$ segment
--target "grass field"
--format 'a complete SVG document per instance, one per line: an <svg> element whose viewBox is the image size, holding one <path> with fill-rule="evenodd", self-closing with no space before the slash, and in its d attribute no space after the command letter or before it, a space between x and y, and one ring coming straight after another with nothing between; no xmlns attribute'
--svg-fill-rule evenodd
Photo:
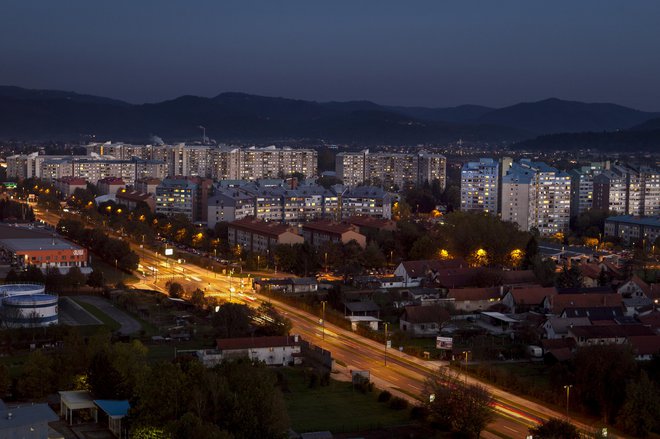
<svg viewBox="0 0 660 439"><path fill-rule="evenodd" d="M99 320L112 331L118 330L121 326L118 322L113 319L96 307L92 305L82 301L74 301L79 305Z"/></svg>
<svg viewBox="0 0 660 439"><path fill-rule="evenodd" d="M302 369L286 369L285 374L288 380L288 386L291 392L285 392L284 396L291 421L292 427L296 432L303 432L328 430L334 433L349 432L401 425L410 424L409 415L409 410L395 410L388 408L387 404L377 402L378 390L365 394L353 390L350 383L331 380L330 385L325 387L309 388Z"/></svg>

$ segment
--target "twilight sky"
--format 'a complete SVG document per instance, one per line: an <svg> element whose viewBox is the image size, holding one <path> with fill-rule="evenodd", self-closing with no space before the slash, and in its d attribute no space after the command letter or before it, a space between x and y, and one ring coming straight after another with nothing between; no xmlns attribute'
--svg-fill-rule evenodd
<svg viewBox="0 0 660 439"><path fill-rule="evenodd" d="M137 103L158 101L186 94L213 96L225 90L322 101L366 99L385 104L445 107L467 103L498 106L553 97L594 102L612 102L647 110L660 111L660 0L453 0L340 0L326 1L304 0L227 1L219 0L128 0L97 1L81 0L3 0L0 10L0 84L67 90L110 97Z"/></svg>

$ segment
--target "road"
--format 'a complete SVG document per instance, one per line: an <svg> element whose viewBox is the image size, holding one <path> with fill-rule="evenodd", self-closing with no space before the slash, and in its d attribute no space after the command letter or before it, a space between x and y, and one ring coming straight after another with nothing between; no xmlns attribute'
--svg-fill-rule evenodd
<svg viewBox="0 0 660 439"><path fill-rule="evenodd" d="M269 301L293 323L293 331L309 341L331 351L339 372L347 377L351 370L368 370L375 385L410 400L418 397L422 392L425 380L441 367L446 367L448 363L423 360L388 348L386 366L384 345L326 322L324 331L319 322L319 317L300 310L270 297L260 296L249 289L249 284L242 288L238 278L215 273L203 268L160 255L135 243L131 243L131 247L139 255L142 268L155 273L140 280L139 286L164 291L166 281L172 279L193 285L205 290L206 294L235 302L255 304L262 300ZM463 377L467 382L485 386L493 395L495 400L496 418L488 427L495 435L487 431L482 436L488 438L506 437L523 438L527 436L527 428L541 420L553 417L564 418L565 414L551 410L544 406L470 377ZM57 224L59 217L51 212L36 211L37 217L51 224ZM572 420L577 427L584 431L594 431L597 425L588 425ZM154 267L157 271L147 268Z"/></svg>

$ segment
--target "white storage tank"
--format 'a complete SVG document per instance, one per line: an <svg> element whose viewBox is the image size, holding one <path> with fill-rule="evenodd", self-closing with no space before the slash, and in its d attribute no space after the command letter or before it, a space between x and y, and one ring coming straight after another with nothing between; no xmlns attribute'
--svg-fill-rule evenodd
<svg viewBox="0 0 660 439"><path fill-rule="evenodd" d="M58 323L58 297L50 294L35 294L31 295L18 295L6 297L2 299L3 314L8 326L21 327L28 327L53 325Z"/></svg>
<svg viewBox="0 0 660 439"><path fill-rule="evenodd" d="M19 283L14 284L6 284L0 285L0 297L21 296L26 295L45 294L45 286L41 284Z"/></svg>

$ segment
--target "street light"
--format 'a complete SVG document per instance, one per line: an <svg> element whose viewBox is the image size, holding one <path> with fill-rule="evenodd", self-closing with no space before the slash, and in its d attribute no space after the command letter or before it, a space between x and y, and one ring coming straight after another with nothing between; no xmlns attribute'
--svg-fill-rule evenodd
<svg viewBox="0 0 660 439"><path fill-rule="evenodd" d="M322 307L322 317L321 321L322 331L322 338L324 341L325 337L325 308L327 301L321 301Z"/></svg>
<svg viewBox="0 0 660 439"><path fill-rule="evenodd" d="M468 350L461 353L465 355L465 380L467 384L468 366L468 357L471 352L471 351Z"/></svg>
<svg viewBox="0 0 660 439"><path fill-rule="evenodd" d="M384 323L385 331L385 340L384 359L384 363L386 367L387 365L387 355L388 341L389 343L388 336L388 327L389 323L387 322Z"/></svg>
<svg viewBox="0 0 660 439"><path fill-rule="evenodd" d="M574 386L572 385L565 385L563 386L566 391L566 417L569 418L569 405L570 393L570 389Z"/></svg>

